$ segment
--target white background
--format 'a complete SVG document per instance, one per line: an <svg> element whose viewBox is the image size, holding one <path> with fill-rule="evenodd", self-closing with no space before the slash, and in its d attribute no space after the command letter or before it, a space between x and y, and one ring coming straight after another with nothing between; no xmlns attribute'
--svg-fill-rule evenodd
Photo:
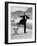
<svg viewBox="0 0 37 46"><path fill-rule="evenodd" d="M23 5L19 4L8 4L8 13L9 17L8 15L9 20L8 18L9 23L8 34L9 37L7 38L9 38L8 42L22 42L26 41L24 42L30 41L34 41L35 39L34 35L35 37L35 22L34 24L35 20L35 6L33 5L25 5L21 4ZM11 40L11 32L10 34L11 30L10 32L11 28L11 24L10 20L11 22L10 16L11 18L11 6L16 6L27 7L32 7L33 11L32 9L33 13L32 14L33 18L32 23L33 27L32 25L33 28L32 29L33 34L32 32L32 39L23 39L21 40L22 39L17 40L19 39L15 40L17 39Z"/></svg>
<svg viewBox="0 0 37 46"><path fill-rule="evenodd" d="M30 43L18 44L14 44L12 45L13 44L8 45L4 44L5 40L4 37L5 39L5 1L8 1L6 0L0 0L0 46L36 46L37 44L37 43ZM10 1L21 2L26 2L31 3L29 2L33 3L37 3L37 0L7 0ZM37 14L36 17L37 18ZM37 8L37 7L36 6L36 8ZM37 9L36 10L37 12ZM37 24L36 25L37 27ZM37 29L36 28L36 30L37 30ZM36 19L36 20L37 20L37 19Z"/></svg>

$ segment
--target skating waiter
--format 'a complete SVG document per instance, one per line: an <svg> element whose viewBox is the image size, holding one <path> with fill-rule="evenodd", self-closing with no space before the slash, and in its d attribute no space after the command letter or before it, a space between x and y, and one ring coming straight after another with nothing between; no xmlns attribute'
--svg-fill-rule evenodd
<svg viewBox="0 0 37 46"><path fill-rule="evenodd" d="M19 17L24 18L20 20L19 24L25 25L24 26L24 33L26 33L26 22L28 18L29 20L29 17L28 16L24 14L25 15Z"/></svg>

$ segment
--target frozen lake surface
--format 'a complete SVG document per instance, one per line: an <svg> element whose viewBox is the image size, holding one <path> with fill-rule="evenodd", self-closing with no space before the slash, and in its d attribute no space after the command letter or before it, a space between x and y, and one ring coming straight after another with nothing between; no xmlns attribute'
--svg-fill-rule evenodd
<svg viewBox="0 0 37 46"><path fill-rule="evenodd" d="M28 33L24 33L24 29L22 27L21 29L19 28L17 35L16 33L12 34L11 35L11 39L27 39L32 38L32 30L30 29L26 29L26 32Z"/></svg>

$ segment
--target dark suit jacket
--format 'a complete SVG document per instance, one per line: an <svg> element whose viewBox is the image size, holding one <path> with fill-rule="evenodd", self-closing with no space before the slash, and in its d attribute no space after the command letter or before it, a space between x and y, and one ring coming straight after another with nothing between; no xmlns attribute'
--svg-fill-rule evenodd
<svg viewBox="0 0 37 46"><path fill-rule="evenodd" d="M30 18L26 15L24 15L19 17L22 17L24 19L21 19L19 23L23 25L25 25L27 20L28 19ZM26 18L25 19L25 17L26 17Z"/></svg>

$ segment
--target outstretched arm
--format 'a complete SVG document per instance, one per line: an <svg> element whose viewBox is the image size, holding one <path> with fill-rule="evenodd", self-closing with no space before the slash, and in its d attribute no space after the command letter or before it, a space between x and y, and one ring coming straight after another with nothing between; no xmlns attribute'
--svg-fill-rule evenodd
<svg viewBox="0 0 37 46"><path fill-rule="evenodd" d="M28 15L27 17L26 15L27 19L29 19Z"/></svg>

